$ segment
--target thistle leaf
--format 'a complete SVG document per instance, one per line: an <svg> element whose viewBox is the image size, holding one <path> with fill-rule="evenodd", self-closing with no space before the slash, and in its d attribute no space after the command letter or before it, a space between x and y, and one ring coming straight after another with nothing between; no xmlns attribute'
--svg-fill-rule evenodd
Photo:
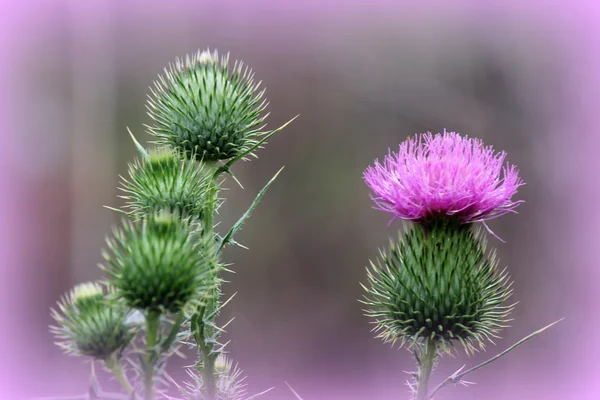
<svg viewBox="0 0 600 400"><path fill-rule="evenodd" d="M451 383L458 383L467 386L474 383L461 379L465 376L495 361L513 350L522 344L547 330L565 319L564 317L534 332L523 338L505 350L493 357L465 371L462 370L466 367L464 365L447 378L432 390L427 399L433 399L436 393L444 387Z"/></svg>
<svg viewBox="0 0 600 400"><path fill-rule="evenodd" d="M253 202L248 209L232 227L226 235L224 236L219 245L217 251L219 254L226 245L233 242L233 237L242 227L245 222L250 216L270 186L281 172L284 167L282 167L271 179L261 190L257 195Z"/></svg>

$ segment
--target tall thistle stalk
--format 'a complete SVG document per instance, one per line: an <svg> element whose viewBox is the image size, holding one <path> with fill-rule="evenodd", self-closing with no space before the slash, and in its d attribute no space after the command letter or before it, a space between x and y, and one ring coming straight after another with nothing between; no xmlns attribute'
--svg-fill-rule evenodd
<svg viewBox="0 0 600 400"><path fill-rule="evenodd" d="M224 201L218 196L225 177L232 176L231 167L237 161L256 157L255 152L286 125L274 130L264 130L267 103L250 69L237 62L230 66L227 57L219 57L217 52L203 51L170 65L151 90L147 107L152 123L146 127L155 138L154 146L147 149L132 136L140 157L129 164L128 175L120 181L126 205L118 211L126 217L108 239L102 269L109 278L101 284L89 283L76 286L59 304L59 310L52 313L57 324L51 328L60 347L70 354L90 357L111 371L122 387L124 394L102 392L93 373L89 392L81 398L90 399L112 398L154 400L167 397L163 383L169 380L174 383L183 398L198 400L239 400L248 398L240 371L225 354L224 347L219 341L225 326L218 325L217 318L225 303L220 300L223 269L220 253L229 244L237 244L234 238L279 173L267 183L241 218L222 236L215 231L215 215ZM184 342L196 348L198 359L194 368L187 372L193 381L181 384L175 382L166 374L166 362Z"/></svg>

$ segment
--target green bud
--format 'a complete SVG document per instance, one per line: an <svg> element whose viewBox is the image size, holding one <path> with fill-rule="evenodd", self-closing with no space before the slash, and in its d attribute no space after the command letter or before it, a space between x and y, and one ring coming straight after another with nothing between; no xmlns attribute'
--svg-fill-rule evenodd
<svg viewBox="0 0 600 400"><path fill-rule="evenodd" d="M84 283L74 287L58 304L59 310L52 310L51 314L57 325L49 327L56 339L56 344L68 354L93 357L99 359L106 359L116 352L120 354L125 347L130 343L134 335L134 328L126 323L130 311L121 304L107 301L104 295L102 286L96 283Z"/></svg>
<svg viewBox="0 0 600 400"><path fill-rule="evenodd" d="M161 213L137 223L124 222L122 229L116 229L112 239L107 239L109 250L103 254L107 264L104 268L113 279L111 283L116 289L116 296L123 299L130 307L146 311L156 311L179 312L188 302L199 301L214 284L214 279L205 256L207 247L191 222L166 212Z"/></svg>
<svg viewBox="0 0 600 400"><path fill-rule="evenodd" d="M450 222L438 221L427 226L415 225L396 243L391 243L389 251L380 251L380 256L376 263L372 263L368 275L369 287L365 288L369 297L363 302L368 305L367 315L375 320L377 335L389 343L400 340L402 344L427 338L437 341L441 348L446 348L455 341L461 343L468 353L484 346L484 341L497 337L497 333L506 326L508 315L514 307L503 305L512 292L506 271L498 271L495 252L486 252L484 235L470 225L461 225Z"/></svg>
<svg viewBox="0 0 600 400"><path fill-rule="evenodd" d="M224 355L220 354L215 361L214 369L215 373L216 388L215 399L224 400L243 400L248 399L247 389L244 383L244 377L241 370L228 358ZM184 383L186 385L178 387L185 399L190 400L194 400L205 399L206 390L201 375L195 370L189 369L188 372L193 381Z"/></svg>
<svg viewBox="0 0 600 400"><path fill-rule="evenodd" d="M228 375L232 368L232 361L229 359L223 354L219 354L216 359L215 361L214 368L216 373L220 375Z"/></svg>
<svg viewBox="0 0 600 400"><path fill-rule="evenodd" d="M121 190L127 194L122 197L129 201L127 205L130 210L130 214L139 218L164 210L178 214L183 217L191 217L197 219L201 219L207 184L208 174L205 174L201 165L193 161L181 160L176 151L168 148L160 148L149 151L149 159L139 159L129 165L129 180L122 178L122 185Z"/></svg>
<svg viewBox="0 0 600 400"><path fill-rule="evenodd" d="M102 286L94 282L87 282L75 286L70 293L70 302L80 310L84 310L96 307L104 302L104 294Z"/></svg>
<svg viewBox="0 0 600 400"><path fill-rule="evenodd" d="M236 62L230 70L227 57L219 59L217 52L212 53L207 50L177 61L168 67L151 90L147 106L148 112L154 123L149 127L150 133L158 138L157 142L181 151L189 157L194 156L205 161L215 161L231 158L244 152L257 143L257 138L265 133L261 131L266 116L261 116L266 107L266 103L262 98L265 90L259 90L259 83L255 83L252 71L240 62Z"/></svg>

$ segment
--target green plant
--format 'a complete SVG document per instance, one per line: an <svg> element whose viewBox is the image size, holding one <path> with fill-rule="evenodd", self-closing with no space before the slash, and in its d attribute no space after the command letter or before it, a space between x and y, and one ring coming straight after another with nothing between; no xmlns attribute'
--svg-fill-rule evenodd
<svg viewBox="0 0 600 400"><path fill-rule="evenodd" d="M180 384L170 379L183 398L198 400L239 400L248 398L240 371L226 355L220 339L225 327L216 322L226 302L221 301L224 266L221 260L221 252L228 244L237 244L235 236L245 223L281 170L267 183L241 218L223 236L215 231L215 214L224 201L219 195L226 176L232 176L231 167L236 161L250 159L274 135L288 124L271 131L264 128L266 103L251 70L239 62L229 66L228 58L206 50L171 64L156 83L148 99L148 112L154 123L147 128L155 138L153 147L147 150L131 135L139 154L139 158L129 165L128 178L122 178L120 189L126 202L122 209L110 208L123 214L124 220L108 239L102 269L107 275L106 282L79 284L59 304L59 310L51 311L56 325L50 328L60 346L69 354L89 357L111 371L121 385L124 393L107 393L101 390L93 373L89 392L80 398L90 399L138 399L153 400L168 397L163 383L167 381L166 362L183 343L197 349L197 362L188 372L192 382ZM133 367L125 368L125 357Z"/></svg>
<svg viewBox="0 0 600 400"><path fill-rule="evenodd" d="M378 336L387 342L399 342L413 351L418 367L408 384L414 400L431 400L443 387L451 383L469 384L464 376L494 361L554 324L533 333L484 363L465 371L459 370L430 391L429 384L433 370L439 358L459 344L468 353L485 348L485 343L499 337L498 333L507 326L514 304L507 303L512 293L511 282L506 270L499 270L495 251L488 249L484 233L479 224L502 215L512 211L522 202L511 200L522 183L515 167L504 163L506 153L496 153L491 146L484 146L480 140L446 132L434 135L428 133L412 137L400 144L398 153L389 153L381 164L378 160L364 172L365 181L372 191L376 208L390 213L396 218L410 222L410 226L399 234L398 241L390 241L389 249L380 251L379 259L371 264L367 276L366 295L362 302L367 306L366 315L372 318Z"/></svg>

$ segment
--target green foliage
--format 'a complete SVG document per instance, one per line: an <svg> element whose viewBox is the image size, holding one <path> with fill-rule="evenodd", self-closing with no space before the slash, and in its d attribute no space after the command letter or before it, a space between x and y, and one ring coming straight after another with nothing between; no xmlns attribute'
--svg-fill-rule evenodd
<svg viewBox="0 0 600 400"><path fill-rule="evenodd" d="M128 202L129 214L139 219L163 210L178 214L184 218L189 217L201 220L209 177L205 172L203 166L193 161L183 160L176 151L164 147L149 151L148 159L138 159L129 165L129 179L122 178L122 185L121 190L127 194L123 196Z"/></svg>
<svg viewBox="0 0 600 400"><path fill-rule="evenodd" d="M223 356L225 346L219 340L227 324L218 325L216 319L227 302L220 304L223 266L220 259L221 251L227 243L237 244L233 237L246 221L280 171L261 190L248 210L223 237L215 232L215 216L223 200L219 198L223 174L230 174L233 163L251 156L291 121L274 130L263 131L266 103L250 69L237 62L230 69L227 57L219 59L218 54L205 51L169 66L151 91L147 107L154 124L148 127L159 147L149 151L129 132L140 157L129 165L127 178L121 177L122 196L127 202L124 210L107 207L131 217L134 221L125 220L107 241L108 249L102 253L106 262L100 267L109 275L110 303L106 303L103 292L93 285L76 287L73 292L60 306L62 314L52 311L60 326L51 328L60 340L58 344L70 353L100 357L132 400L141 394L145 400L155 400L158 393L156 386L166 378L166 360L177 353L178 346L191 339L199 357L191 374L194 379L182 392L188 398L210 400L249 400L261 394L247 397L239 370ZM121 354L134 335L135 331L124 324L126 313L133 308L139 317L135 324L145 332L143 346L132 345L137 356L126 364L134 371L135 382L130 384L127 370L121 364ZM99 391L90 386L89 398L98 398ZM120 394L104 393L106 398L123 398Z"/></svg>
<svg viewBox="0 0 600 400"><path fill-rule="evenodd" d="M415 225L404 236L400 235L398 243L391 243L389 251L380 251L380 256L376 263L372 263L368 273L369 288L364 287L368 294L364 303L368 305L367 315L375 320L375 329L380 337L389 342L400 340L402 344L428 338L436 342L439 347L447 349L454 341L460 342L468 353L484 346L484 341L496 337L499 330L505 326L513 306L503 304L512 295L507 272L498 270L495 252L487 252L484 236L470 225L460 225L451 221L437 221L427 226Z"/></svg>
<svg viewBox="0 0 600 400"><path fill-rule="evenodd" d="M200 237L193 223L166 212L162 212L157 216L152 216L138 223L124 222L122 228L114 230L114 238L107 240L110 252L103 252L108 265L103 267L112 278L111 284L116 288L116 295L125 300L130 307L149 311L166 311L175 313L181 311L186 304L193 301L200 301L210 288L214 287L214 280L210 268L204 257L207 245Z"/></svg>
<svg viewBox="0 0 600 400"><path fill-rule="evenodd" d="M166 144L189 155L205 161L214 161L232 158L254 145L259 137L265 133L261 131L266 116L261 116L266 107L266 101L262 100L264 90L259 91L260 82L256 84L251 70L240 62L235 62L231 70L228 65L228 57L219 58L217 52L202 51L184 60L178 60L165 70L165 76L160 76L149 97L147 108L154 124L149 127L150 133L157 137L157 143Z"/></svg>
<svg viewBox="0 0 600 400"><path fill-rule="evenodd" d="M283 166L269 181L261 190L257 195L252 203L248 209L238 220L231 228L225 236L221 240L217 252L220 253L225 246L230 243L234 243L234 237L236 233L240 230L246 221L251 215L270 186L281 172L283 170Z"/></svg>
<svg viewBox="0 0 600 400"><path fill-rule="evenodd" d="M93 357L99 359L107 359L115 354L119 356L122 351L131 341L135 333L134 328L126 323L129 313L128 309L121 304L109 301L105 297L102 286L95 283L84 283L74 287L58 304L58 310L52 309L51 314L57 325L49 327L56 339L56 344L68 354Z"/></svg>

